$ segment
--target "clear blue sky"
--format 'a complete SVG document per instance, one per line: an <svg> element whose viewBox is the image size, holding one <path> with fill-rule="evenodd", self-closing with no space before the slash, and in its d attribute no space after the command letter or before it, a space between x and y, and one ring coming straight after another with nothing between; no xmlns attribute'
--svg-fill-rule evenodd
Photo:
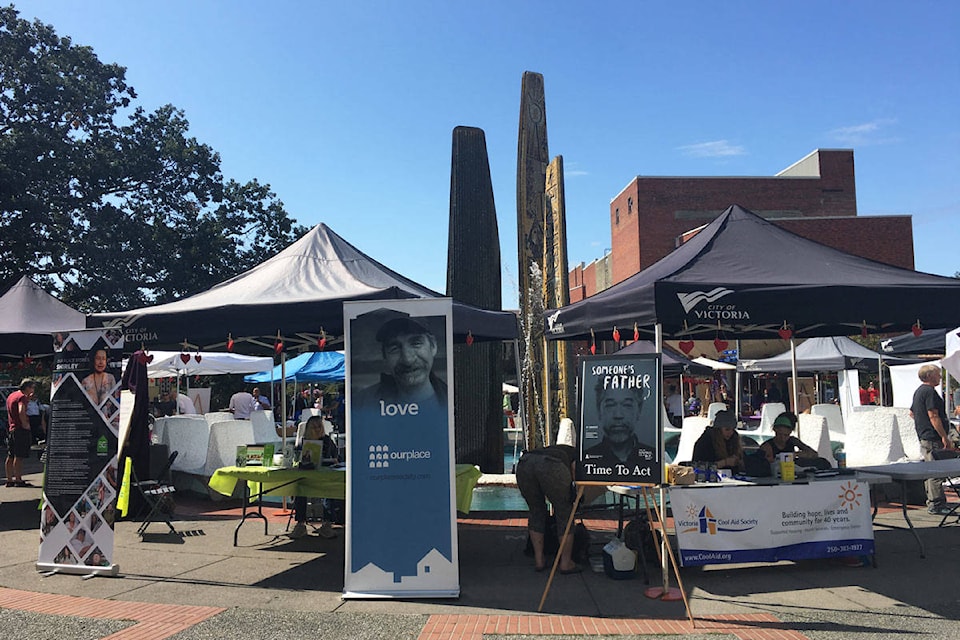
<svg viewBox="0 0 960 640"><path fill-rule="evenodd" d="M452 128L459 125L481 127L486 133L501 239L505 306L516 306L516 158L520 80L525 69L545 77L549 152L565 157L569 264L594 261L610 246L609 201L636 175L771 176L818 148L854 148L859 215L912 214L916 269L951 276L960 268L960 4L952 1L812 0L801 3L731 0L720 2L618 2L482 0L292 2L172 0L160 2L45 0L14 2L25 19L39 18L76 43L92 46L102 61L124 65L145 109L171 103L185 111L193 136L220 152L225 176L270 183L293 217L308 227L322 221L363 251L401 273L441 292L445 285Z"/></svg>

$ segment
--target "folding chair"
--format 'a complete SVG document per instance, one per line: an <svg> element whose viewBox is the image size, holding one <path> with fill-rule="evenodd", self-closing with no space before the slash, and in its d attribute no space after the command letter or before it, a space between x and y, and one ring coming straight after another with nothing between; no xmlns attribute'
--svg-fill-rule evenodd
<svg viewBox="0 0 960 640"><path fill-rule="evenodd" d="M949 518L955 518L955 523L960 523L960 503L947 504L951 507L949 512L944 514L938 526L943 527ZM953 450L941 450L932 451L932 457L937 460L960 458L960 452ZM958 479L948 477L944 479L943 486L944 491L951 490L960 498L960 484L958 484Z"/></svg>
<svg viewBox="0 0 960 640"><path fill-rule="evenodd" d="M172 523L169 511L163 507L164 496L176 492L173 484L167 482L170 469L177 457L179 452L175 450L170 455L165 465L157 474L157 479L152 479L141 481L137 478L135 470L131 467L132 485L136 487L149 508L149 512L137 530L142 539L150 522L165 522L169 528L171 533L179 535Z"/></svg>

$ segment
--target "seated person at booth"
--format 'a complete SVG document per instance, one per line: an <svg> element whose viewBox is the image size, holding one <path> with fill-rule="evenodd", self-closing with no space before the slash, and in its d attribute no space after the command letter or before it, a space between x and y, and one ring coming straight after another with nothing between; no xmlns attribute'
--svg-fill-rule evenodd
<svg viewBox="0 0 960 640"><path fill-rule="evenodd" d="M718 468L728 468L738 472L743 470L744 462L744 454L741 440L736 430L737 422L733 412L726 410L720 410L716 415L712 426L707 428L694 445L693 460L697 462L706 462L715 463Z"/></svg>
<svg viewBox="0 0 960 640"><path fill-rule="evenodd" d="M812 466L822 470L832 467L827 460L819 456L817 451L797 438L791 435L796 427L798 420L796 414L789 412L783 412L777 416L773 424L774 437L760 445L759 452L771 463L775 461L780 453L793 453L797 466Z"/></svg>
<svg viewBox="0 0 960 640"><path fill-rule="evenodd" d="M323 420L320 416L311 416L306 423L302 437L296 443L296 448L301 451L300 468L314 468L326 464L333 464L337 462L339 454L338 448L332 439L326 433ZM295 496L294 501L294 517L296 524L289 536L294 539L304 537L307 533L306 527L307 515L307 496ZM328 538L336 537L326 513L318 532L321 537ZM322 502L324 512L328 512L333 502L325 498Z"/></svg>

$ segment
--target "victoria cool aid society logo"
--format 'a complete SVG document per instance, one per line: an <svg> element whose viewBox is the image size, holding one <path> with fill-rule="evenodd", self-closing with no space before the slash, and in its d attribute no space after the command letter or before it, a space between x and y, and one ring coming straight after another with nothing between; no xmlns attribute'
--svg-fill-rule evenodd
<svg viewBox="0 0 960 640"><path fill-rule="evenodd" d="M676 294L684 312L699 321L732 320L750 320L749 312L739 309L735 305L722 302L723 298L736 292L724 287L717 287L709 291L694 291Z"/></svg>
<svg viewBox="0 0 960 640"><path fill-rule="evenodd" d="M682 533L697 533L709 535L715 535L719 532L741 532L748 531L756 527L758 523L757 518L748 518L738 517L724 518L716 517L706 504L698 508L696 504L689 504L684 515L676 520L677 530Z"/></svg>

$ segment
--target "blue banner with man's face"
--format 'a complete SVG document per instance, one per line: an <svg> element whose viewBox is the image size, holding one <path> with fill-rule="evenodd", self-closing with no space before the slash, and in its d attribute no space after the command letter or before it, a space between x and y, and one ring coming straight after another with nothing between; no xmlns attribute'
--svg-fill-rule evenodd
<svg viewBox="0 0 960 640"><path fill-rule="evenodd" d="M657 354L638 354L587 357L583 359L580 380L581 397L580 402L581 412L579 445L580 459L577 469L577 481L625 484L659 484L662 480L662 426L660 422L662 414L658 377L661 357Z"/></svg>
<svg viewBox="0 0 960 640"><path fill-rule="evenodd" d="M344 597L455 597L459 595L453 444L452 369L452 306L450 300L400 300L350 303L344 304L346 356L347 444L347 532Z"/></svg>

